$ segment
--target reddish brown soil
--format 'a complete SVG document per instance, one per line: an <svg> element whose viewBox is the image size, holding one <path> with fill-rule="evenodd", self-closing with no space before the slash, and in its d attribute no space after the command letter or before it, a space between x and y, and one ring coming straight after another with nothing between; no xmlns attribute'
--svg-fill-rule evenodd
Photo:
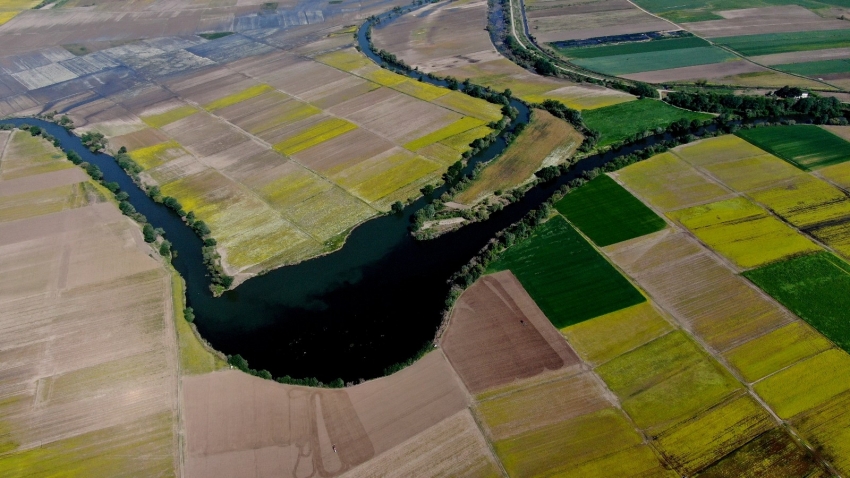
<svg viewBox="0 0 850 478"><path fill-rule="evenodd" d="M506 271L483 277L463 293L456 303L447 330L442 339L442 346L449 360L469 390L476 393L551 370L579 364L578 357L540 310L512 273Z"/></svg>

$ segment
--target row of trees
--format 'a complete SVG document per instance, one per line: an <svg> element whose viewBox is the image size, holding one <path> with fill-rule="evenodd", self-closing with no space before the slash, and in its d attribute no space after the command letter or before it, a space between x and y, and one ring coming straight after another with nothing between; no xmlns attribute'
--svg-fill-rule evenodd
<svg viewBox="0 0 850 478"><path fill-rule="evenodd" d="M788 96L788 87L776 91L782 95L763 96L737 95L730 93L707 91L689 91L671 92L665 99L669 104L689 110L731 114L746 118L794 116L810 116L817 122L825 123L831 118L844 117L844 109L840 101L833 97L810 96L806 98L801 98L797 96Z"/></svg>
<svg viewBox="0 0 850 478"><path fill-rule="evenodd" d="M331 382L326 384L313 377L302 379L295 379L287 375L274 379L272 375L268 370L264 369L259 370L250 368L248 361L239 354L226 356L228 364L248 374L269 380L274 380L280 383L286 384L328 388L342 388L346 385L340 377Z"/></svg>

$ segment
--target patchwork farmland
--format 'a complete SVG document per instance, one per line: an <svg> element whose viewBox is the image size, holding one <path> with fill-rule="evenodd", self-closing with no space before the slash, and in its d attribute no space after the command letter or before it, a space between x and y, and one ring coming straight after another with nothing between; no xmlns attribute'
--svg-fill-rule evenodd
<svg viewBox="0 0 850 478"><path fill-rule="evenodd" d="M850 475L850 339L847 326L850 261L850 133L847 126L798 125L755 128L685 144L617 171L571 182L533 229L481 239L501 246L478 278L451 292L439 336L414 359L389 367L384 377L329 385L250 369L235 357L212 352L191 323L197 294L146 240L150 231L120 214L113 185L95 181L35 132L0 130L0 370L0 476L314 476L821 477ZM226 268L238 281L338 249L356 226L423 195L478 139L494 133L502 106L381 69L355 48L353 34L367 17L410 2L211 0L67 0L39 5L15 0L0 6L0 117L32 116L54 110L72 119L77 133L100 132L140 167L139 181L176 201L209 227ZM823 0L523 1L532 37L559 46L564 57L587 69L670 86L678 82L842 88L849 51L845 6ZM684 119L697 122L714 118L591 83L541 76L502 57L488 38L486 1L432 3L372 29L374 43L423 71L469 80L534 104L551 98L578 110L604 149ZM532 120L508 150L485 167L451 207L475 206L533 180L535 171L571 160L583 138L572 125L534 108ZM344 286L314 293L304 286L317 278L306 273L265 293L303 295L306 309L331 309L332 294L356 294L374 264L362 256L437 249L448 257L452 243L412 243L399 214L381 219L405 234L404 249L370 228L361 249L321 271ZM360 335L352 313L342 313L328 326L345 328L345 339L304 355L317 362L339 343L366 355L380 352L380 338ZM661 39L587 46L559 42L664 31ZM231 318L241 327L265 330L248 315L276 303L268 301ZM274 354L301 347L303 335L275 337ZM384 319L412 326L409 313L386 314ZM408 311L425 302L425 287L406 306ZM258 318L287 321L290 310ZM239 287L219 301L239 302ZM391 301L387 294L358 300ZM320 330L322 341L338 331Z"/></svg>

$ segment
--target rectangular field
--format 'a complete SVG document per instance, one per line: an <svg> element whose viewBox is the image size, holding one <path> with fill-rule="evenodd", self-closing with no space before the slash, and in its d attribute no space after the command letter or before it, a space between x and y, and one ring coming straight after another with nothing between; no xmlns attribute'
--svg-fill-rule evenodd
<svg viewBox="0 0 850 478"><path fill-rule="evenodd" d="M461 295L453 309L450 324L441 340L441 346L450 362L465 385L473 393L480 393L493 388L580 363L579 359L549 322L516 278L508 271L482 277Z"/></svg>
<svg viewBox="0 0 850 478"><path fill-rule="evenodd" d="M845 392L834 397L815 409L802 414L794 420L793 424L802 434L840 473L847 474L850 470L850 412L850 392Z"/></svg>
<svg viewBox="0 0 850 478"><path fill-rule="evenodd" d="M568 123L542 110L533 110L532 118L528 125L502 155L496 158L483 169L475 180L464 190L455 196L454 201L466 204L473 204L499 190L507 192L532 178L535 172L547 163L558 164L570 157L582 141L582 136Z"/></svg>
<svg viewBox="0 0 850 478"><path fill-rule="evenodd" d="M728 51L712 46L697 47L615 55L589 58L583 58L572 60L573 63L588 69L615 76L632 74L644 72L722 63L739 58Z"/></svg>
<svg viewBox="0 0 850 478"><path fill-rule="evenodd" d="M746 269L770 263L791 256L806 254L820 250L817 245L745 198L739 197L702 206L698 206L668 213L669 217L679 222L709 246L735 263L738 267Z"/></svg>
<svg viewBox="0 0 850 478"><path fill-rule="evenodd" d="M670 124L683 118L689 121L696 119L700 120L711 119L710 115L685 111L671 106L661 101L645 99L615 105L583 112L584 121L589 128L599 131L602 135L598 146L606 146L627 139L635 134L661 127L665 128Z"/></svg>
<svg viewBox="0 0 850 478"><path fill-rule="evenodd" d="M556 209L598 246L602 247L658 231L666 227L666 222L607 175L603 174L584 186L570 193L555 205Z"/></svg>
<svg viewBox="0 0 850 478"><path fill-rule="evenodd" d="M715 43L731 48L746 56L754 56L797 51L807 51L846 47L850 46L850 28L841 30L811 31L784 33L773 33L727 37L715 39Z"/></svg>
<svg viewBox="0 0 850 478"><path fill-rule="evenodd" d="M699 172L686 162L672 152L666 152L630 166L612 174L647 203L663 211L669 211L704 203L723 199L730 196L730 192Z"/></svg>
<svg viewBox="0 0 850 478"><path fill-rule="evenodd" d="M752 129L739 131L738 135L762 149L790 162L804 170L816 169L844 162L850 159L850 143L820 127L809 125L799 125L791 127L779 126Z"/></svg>
<svg viewBox="0 0 850 478"><path fill-rule="evenodd" d="M807 174L803 174L783 182L779 182L769 187L751 192L750 196L798 229L807 229L820 225L833 225L846 222L850 216L850 200L844 192L823 180Z"/></svg>
<svg viewBox="0 0 850 478"><path fill-rule="evenodd" d="M710 46L709 42L697 37L665 39L602 46L578 48L558 48L558 44L552 44L556 49L569 58L574 59L584 59L613 56L685 49Z"/></svg>
<svg viewBox="0 0 850 478"><path fill-rule="evenodd" d="M537 228L530 238L509 248L501 258L491 265L490 270L511 270L552 323L559 329L645 301L644 297L579 234L559 215Z"/></svg>
<svg viewBox="0 0 850 478"><path fill-rule="evenodd" d="M847 310L850 310L850 266L844 261L827 252L819 253L793 259L743 273L746 277L810 324L844 350L850 351L850 328L847 321Z"/></svg>
<svg viewBox="0 0 850 478"><path fill-rule="evenodd" d="M612 391L619 397L621 405L638 426L654 434L670 428L683 419L690 417L719 403L735 391L741 389L741 385L728 371L681 331L674 331L601 365L596 370Z"/></svg>
<svg viewBox="0 0 850 478"><path fill-rule="evenodd" d="M850 60L844 59L837 59L833 60L827 60L775 65L772 67L782 71L799 75L820 77L826 75L835 74L850 73Z"/></svg>

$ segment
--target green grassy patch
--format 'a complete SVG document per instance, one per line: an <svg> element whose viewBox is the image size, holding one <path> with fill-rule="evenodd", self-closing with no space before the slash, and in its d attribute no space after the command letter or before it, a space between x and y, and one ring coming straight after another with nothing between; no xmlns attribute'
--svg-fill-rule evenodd
<svg viewBox="0 0 850 478"><path fill-rule="evenodd" d="M791 163L804 170L816 169L844 162L850 159L850 143L822 128L812 125L799 125L795 126L779 126L741 130L737 135L758 147Z"/></svg>
<svg viewBox="0 0 850 478"><path fill-rule="evenodd" d="M841 73L846 73L850 72L850 59L838 59L836 60L829 60L798 63L775 65L772 67L785 72L809 76L814 76Z"/></svg>
<svg viewBox="0 0 850 478"><path fill-rule="evenodd" d="M667 223L635 197L607 175L601 175L586 185L572 192L556 204L556 209L566 217L598 246L603 247L664 229Z"/></svg>
<svg viewBox="0 0 850 478"><path fill-rule="evenodd" d="M208 40L213 40L225 37L233 34L235 32L217 32L213 33L202 33L197 35Z"/></svg>
<svg viewBox="0 0 850 478"><path fill-rule="evenodd" d="M697 37L685 37L683 38L676 38L647 41L604 46L569 48L559 48L554 45L556 49L565 55L570 58L594 58L619 55L625 55L693 48L710 46L709 42Z"/></svg>
<svg viewBox="0 0 850 478"><path fill-rule="evenodd" d="M745 272L744 275L766 292L814 327L824 335L846 351L850 351L850 323L847 313L850 308L850 264L827 252L822 252L792 259Z"/></svg>
<svg viewBox="0 0 850 478"><path fill-rule="evenodd" d="M726 46L748 56L754 56L796 51L807 51L845 47L850 46L850 29L843 29L839 30L811 31L784 33L777 33L737 36L718 38L714 40L717 44Z"/></svg>
<svg viewBox="0 0 850 478"><path fill-rule="evenodd" d="M589 128L599 131L602 135L598 146L606 146L625 139L635 134L660 127L664 128L682 118L689 120L697 119L701 120L710 119L710 115L686 111L669 105L664 102L648 99L633 101L582 112L585 123Z"/></svg>
<svg viewBox="0 0 850 478"><path fill-rule="evenodd" d="M847 0L638 0L634 2L641 7L677 23L686 22L692 22L723 19L714 12L718 11L738 9L788 5L797 5L811 9L824 8L830 6L848 6Z"/></svg>
<svg viewBox="0 0 850 478"><path fill-rule="evenodd" d="M623 75L635 73L718 63L734 60L736 56L722 49L710 46L687 48L624 54L591 58L582 58L571 61L576 64L585 68L611 75Z"/></svg>
<svg viewBox="0 0 850 478"><path fill-rule="evenodd" d="M514 273L540 308L558 329L646 301L644 297L571 226L562 217L557 216L540 226L530 238L509 248L502 257L491 265L490 272L509 269Z"/></svg>

